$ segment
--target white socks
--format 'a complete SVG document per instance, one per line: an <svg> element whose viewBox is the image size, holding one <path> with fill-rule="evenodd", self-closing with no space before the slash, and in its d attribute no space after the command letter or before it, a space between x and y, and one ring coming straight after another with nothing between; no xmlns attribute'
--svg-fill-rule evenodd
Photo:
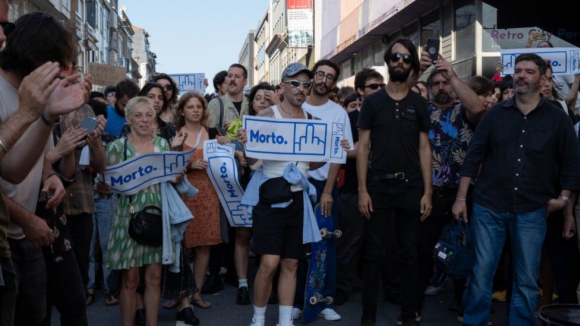
<svg viewBox="0 0 580 326"><path fill-rule="evenodd" d="M265 317L266 310L267 306L263 307L258 307L254 305L254 317L257 319L262 319L262 321Z"/></svg>
<svg viewBox="0 0 580 326"><path fill-rule="evenodd" d="M248 287L248 283L247 279L239 279L238 284L239 282L239 288L243 287L245 287L243 286Z"/></svg>
<svg viewBox="0 0 580 326"><path fill-rule="evenodd" d="M292 326L292 324L291 319L292 321L291 315L293 306L284 306L280 305L279 308L279 326Z"/></svg>

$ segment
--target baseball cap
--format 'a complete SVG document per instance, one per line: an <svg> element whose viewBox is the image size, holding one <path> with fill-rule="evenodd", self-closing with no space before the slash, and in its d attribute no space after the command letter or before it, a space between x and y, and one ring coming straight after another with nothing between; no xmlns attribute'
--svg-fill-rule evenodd
<svg viewBox="0 0 580 326"><path fill-rule="evenodd" d="M295 63L290 63L284 70L282 74L281 78L282 82L286 77L288 77L294 76L302 72L306 72L311 80L314 76L313 74L304 64L297 62L293 62Z"/></svg>

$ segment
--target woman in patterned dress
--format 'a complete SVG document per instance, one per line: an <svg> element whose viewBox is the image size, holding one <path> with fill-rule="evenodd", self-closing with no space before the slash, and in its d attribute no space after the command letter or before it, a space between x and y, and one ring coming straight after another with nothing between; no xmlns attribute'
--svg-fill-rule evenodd
<svg viewBox="0 0 580 326"><path fill-rule="evenodd" d="M119 196L112 222L108 245L107 267L114 270L122 270L122 285L119 300L123 326L131 326L133 322L133 315L135 311L136 295L136 289L139 282L139 267L145 267L145 288L144 301L147 325L157 325L158 313L158 308L160 300L160 287L162 246L154 247L140 244L134 241L128 234L128 229L130 218L130 197L136 212L149 205L161 207L161 198L159 184L154 184L142 190L133 196ZM131 158L146 153L168 151L170 146L165 139L152 135L151 130L156 114L149 100L144 97L137 97L130 100L125 109L125 115L132 132L126 138L121 138L107 145L107 166L114 165Z"/></svg>
<svg viewBox="0 0 580 326"><path fill-rule="evenodd" d="M186 248L195 248L194 274L195 284L203 284L205 274L208 266L210 251L210 246L221 243L220 226L220 205L218 197L206 171L208 164L203 158L203 141L210 139L210 134L207 128L209 114L206 102L202 95L196 92L189 92L181 96L176 112L177 118L175 124L180 130L188 135L183 146L184 151L194 148L196 149L187 167L187 177L190 183L200 191L194 198L183 197L184 201L193 213L194 218L187 227L184 235ZM192 303L201 308L209 308L211 304L203 300L199 291L194 294Z"/></svg>

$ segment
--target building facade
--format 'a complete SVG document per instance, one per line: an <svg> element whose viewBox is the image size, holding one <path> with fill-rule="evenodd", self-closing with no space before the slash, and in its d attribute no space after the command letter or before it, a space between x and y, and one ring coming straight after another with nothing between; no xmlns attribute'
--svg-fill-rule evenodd
<svg viewBox="0 0 580 326"><path fill-rule="evenodd" d="M10 6L9 21L15 21L21 16L30 12L44 12L63 22L74 34L79 47L78 67L80 73L87 73L90 62L126 68L128 78L138 82L141 77L137 63L132 58L134 33L125 8L118 8L118 0L12 0ZM107 85L95 85L93 89L102 90Z"/></svg>
<svg viewBox="0 0 580 326"><path fill-rule="evenodd" d="M139 86L142 87L149 79L152 74L156 72L156 54L151 51L148 32L143 28L135 26L131 26L134 32L133 39L133 48L132 57L137 64L139 68L138 70L141 77L139 80Z"/></svg>
<svg viewBox="0 0 580 326"><path fill-rule="evenodd" d="M245 67L246 67L248 74L247 78L248 86L254 85L255 83L254 79L255 65L256 54L255 51L255 30L250 30L245 40L239 55L238 62Z"/></svg>

